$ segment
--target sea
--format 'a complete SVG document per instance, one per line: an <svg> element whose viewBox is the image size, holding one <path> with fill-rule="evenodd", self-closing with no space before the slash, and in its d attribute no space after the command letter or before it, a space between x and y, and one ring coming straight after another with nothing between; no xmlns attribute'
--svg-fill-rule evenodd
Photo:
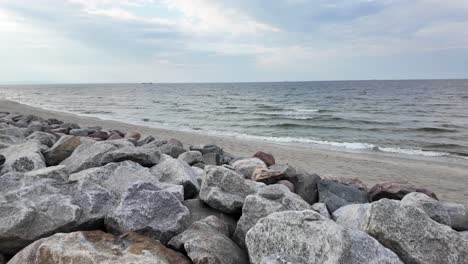
<svg viewBox="0 0 468 264"><path fill-rule="evenodd" d="M274 82L248 83L152 83L5 85L0 85L0 98L6 99L41 108L153 127L180 130L235 138L314 147L322 147L345 151L362 151L374 153L392 153L400 155L428 157L446 157L468 159L468 80L391 80L387 81L369 80L363 81Z"/></svg>

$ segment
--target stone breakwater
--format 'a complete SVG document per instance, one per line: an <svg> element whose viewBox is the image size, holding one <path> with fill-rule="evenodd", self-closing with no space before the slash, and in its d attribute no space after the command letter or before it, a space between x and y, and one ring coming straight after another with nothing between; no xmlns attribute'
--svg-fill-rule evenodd
<svg viewBox="0 0 468 264"><path fill-rule="evenodd" d="M369 188L358 179L336 178L325 178L286 164L277 164L273 155L259 151L250 157L238 157L215 145L186 146L177 139L158 139L157 135L143 137L138 131L105 131L99 127L81 127L77 124L12 113L0 113L0 263L178 263L221 264L263 263L468 263L468 214L465 205L440 201L433 192L410 184L385 182Z"/></svg>

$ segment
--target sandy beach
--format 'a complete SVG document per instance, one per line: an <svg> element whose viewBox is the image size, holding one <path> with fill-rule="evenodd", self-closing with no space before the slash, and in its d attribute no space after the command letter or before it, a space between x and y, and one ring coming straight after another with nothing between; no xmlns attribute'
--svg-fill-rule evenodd
<svg viewBox="0 0 468 264"><path fill-rule="evenodd" d="M310 147L310 146L276 144L260 141L242 140L234 138L208 135L134 125L121 122L104 120L96 118L85 117L37 108L5 100L0 100L0 112L16 112L24 114L32 114L46 118L55 118L69 122L77 123L83 126L101 126L105 129L118 129L124 131L137 130L146 135L151 135L162 139L177 138L187 145L206 144L215 144L223 147L225 151L240 156L251 156L257 151L261 150L273 154L279 163L287 163L324 177L339 177L358 178L367 184L370 189L374 183L390 181L408 181L420 187L429 189L435 192L441 200L460 202L468 206L468 164L432 159L420 160L420 159L383 155L379 153L351 153Z"/></svg>

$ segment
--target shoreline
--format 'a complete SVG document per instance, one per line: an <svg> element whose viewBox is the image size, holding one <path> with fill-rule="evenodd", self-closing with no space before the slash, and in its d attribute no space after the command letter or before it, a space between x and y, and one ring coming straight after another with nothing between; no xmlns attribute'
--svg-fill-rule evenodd
<svg viewBox="0 0 468 264"><path fill-rule="evenodd" d="M26 114L32 114L46 118L55 118L69 122L77 123L83 126L101 126L105 129L117 129L125 131L137 130L146 135L151 135L163 139L176 138L182 141L184 145L215 144L223 147L226 152L241 156L251 156L259 150L273 154L279 163L288 163L294 166L325 177L338 177L357 178L363 181L370 188L374 183L392 181L408 181L419 187L426 188L435 192L441 200L457 202L462 202L467 206L468 188L468 164L459 163L441 159L405 157L380 153L371 153L331 150L296 144L289 145L277 143L211 135L195 132L189 132L150 127L109 120L105 120L93 117L88 117L38 108L6 100L0 99L0 111L15 112Z"/></svg>

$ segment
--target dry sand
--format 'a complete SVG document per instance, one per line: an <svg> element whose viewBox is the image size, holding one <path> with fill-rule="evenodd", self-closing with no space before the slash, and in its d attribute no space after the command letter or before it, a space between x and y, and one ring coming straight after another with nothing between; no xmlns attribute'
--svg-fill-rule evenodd
<svg viewBox="0 0 468 264"><path fill-rule="evenodd" d="M300 145L288 145L268 143L260 141L241 140L235 138L216 136L139 126L121 122L103 120L96 118L83 117L75 115L36 108L5 100L0 100L0 111L15 112L26 114L32 114L46 118L56 118L63 121L77 123L83 126L100 126L106 129L117 129L123 131L137 130L146 135L152 135L161 139L177 138L186 145L201 144L215 144L220 146L227 152L240 156L252 156L256 151L260 150L271 153L275 156L278 163L288 163L311 172L327 177L341 177L358 178L364 182L370 187L375 183L387 181L408 181L420 187L429 189L435 192L441 200L459 202L468 205L468 162L454 162L447 160L427 159L423 160L419 159L384 155L377 152L373 153L353 153L330 150Z"/></svg>

